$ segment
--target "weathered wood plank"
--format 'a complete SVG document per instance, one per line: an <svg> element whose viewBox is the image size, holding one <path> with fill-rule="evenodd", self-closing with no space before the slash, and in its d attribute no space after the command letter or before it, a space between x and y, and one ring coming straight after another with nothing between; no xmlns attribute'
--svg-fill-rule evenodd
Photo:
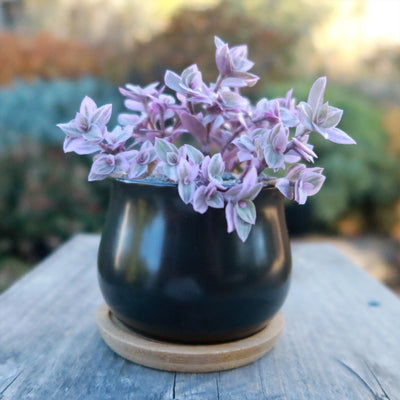
<svg viewBox="0 0 400 400"><path fill-rule="evenodd" d="M219 399L218 386L219 375L218 371L213 373L201 374L189 374L177 373L174 388L174 398L179 400L184 399L198 400L211 399Z"/></svg>
<svg viewBox="0 0 400 400"><path fill-rule="evenodd" d="M99 236L79 235L52 255L0 297L0 399L151 399L262 400L339 399L366 400L374 395L393 400L400 399L400 302L392 293L355 266L333 246L321 244L301 244L293 246L294 269L292 286L284 309L286 320L284 331L273 350L257 362L236 370L209 374L177 374L149 369L124 360L109 350L100 337L95 320L95 312L102 299L97 285L96 270L96 256Z"/></svg>
<svg viewBox="0 0 400 400"><path fill-rule="evenodd" d="M174 375L154 370L149 370L123 360L106 347L98 332L94 316L101 299L97 284L95 264L99 237L77 236L67 246L62 248L6 292L0 299L0 373L0 391L4 399L67 399L157 399L172 398Z"/></svg>
<svg viewBox="0 0 400 400"><path fill-rule="evenodd" d="M282 337L275 349L275 356L283 354L288 358L284 364L278 358L276 365L279 369L278 373L288 398L321 399L363 399L368 398L368 389L358 381L356 377L340 364L344 362L352 367L363 376L366 362L379 376L391 399L400 398L400 303L396 297L379 283L358 269L343 255L332 246L309 244L294 247L295 263L293 282L288 300L285 305L286 319L287 323ZM376 393L383 394L368 375L364 376ZM267 357L261 360L265 372L270 361ZM378 303L378 307L370 305Z"/></svg>

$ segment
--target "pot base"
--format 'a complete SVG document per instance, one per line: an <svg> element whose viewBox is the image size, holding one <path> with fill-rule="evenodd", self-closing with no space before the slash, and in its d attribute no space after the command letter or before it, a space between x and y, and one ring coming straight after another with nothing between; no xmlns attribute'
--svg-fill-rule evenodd
<svg viewBox="0 0 400 400"><path fill-rule="evenodd" d="M253 335L240 340L214 345L196 345L178 344L159 341L134 332L114 317L104 302L98 309L96 314L97 324L102 337L111 349L122 357L139 364L156 369L178 372L212 372L231 369L248 364L260 358L272 349L282 331L284 324L284 317L282 311L273 317L264 329Z"/></svg>

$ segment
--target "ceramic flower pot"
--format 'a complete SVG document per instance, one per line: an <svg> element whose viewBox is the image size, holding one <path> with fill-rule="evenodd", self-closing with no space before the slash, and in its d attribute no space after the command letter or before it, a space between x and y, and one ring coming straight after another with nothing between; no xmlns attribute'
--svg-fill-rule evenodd
<svg viewBox="0 0 400 400"><path fill-rule="evenodd" d="M285 218L283 199L279 191L273 188L264 188L254 202L257 209L257 221L246 242L242 243L235 233L227 235L224 209L210 209L203 215L194 212L191 205L185 205L179 197L174 184L137 182L114 179L112 186L112 195L99 250L98 263L98 274L101 291L107 304L115 316L126 325L139 333L168 342L191 343L217 343L243 338L261 330L282 306L288 292L291 268L291 254Z"/></svg>

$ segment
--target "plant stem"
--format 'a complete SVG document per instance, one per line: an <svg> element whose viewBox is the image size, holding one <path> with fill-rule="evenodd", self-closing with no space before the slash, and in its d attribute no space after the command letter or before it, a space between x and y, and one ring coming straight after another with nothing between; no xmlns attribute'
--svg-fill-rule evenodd
<svg viewBox="0 0 400 400"><path fill-rule="evenodd" d="M220 74L219 75L215 84L214 91L214 93L217 93L221 86L222 82L224 78L224 76Z"/></svg>
<svg viewBox="0 0 400 400"><path fill-rule="evenodd" d="M274 186L276 184L277 180L276 178L270 177L263 177L259 178L260 183L261 182L265 182L267 185Z"/></svg>
<svg viewBox="0 0 400 400"><path fill-rule="evenodd" d="M295 145L294 147L293 142L289 142L284 152L284 154L286 154L291 150L295 148Z"/></svg>
<svg viewBox="0 0 400 400"><path fill-rule="evenodd" d="M205 156L210 155L211 155L210 148L209 144L207 143L203 144L203 143L201 144L202 152L203 152Z"/></svg>
<svg viewBox="0 0 400 400"><path fill-rule="evenodd" d="M230 143L232 143L233 140L238 137L242 130L240 129L239 129L234 132L234 133L223 146L221 150L221 152L222 156L227 149Z"/></svg>
<svg viewBox="0 0 400 400"><path fill-rule="evenodd" d="M188 101L187 104L188 104L188 108L191 114L195 115L195 112L194 107L192 102Z"/></svg>
<svg viewBox="0 0 400 400"><path fill-rule="evenodd" d="M266 159L262 159L260 162L259 166L258 166L257 170L258 176L266 167L267 169L267 164L265 160Z"/></svg>
<svg viewBox="0 0 400 400"><path fill-rule="evenodd" d="M250 170L251 162L249 161L247 161L245 168L240 177L241 180L243 181L243 180L249 171Z"/></svg>
<svg viewBox="0 0 400 400"><path fill-rule="evenodd" d="M159 107L160 113L160 125L162 136L162 137L166 137L164 136L166 135L165 128L164 113L161 107Z"/></svg>

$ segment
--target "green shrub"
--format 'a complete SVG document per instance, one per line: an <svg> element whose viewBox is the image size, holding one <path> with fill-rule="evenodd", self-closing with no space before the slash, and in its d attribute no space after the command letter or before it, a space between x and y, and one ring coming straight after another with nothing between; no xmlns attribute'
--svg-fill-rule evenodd
<svg viewBox="0 0 400 400"><path fill-rule="evenodd" d="M79 231L92 232L100 231L104 218L108 196L108 182L100 182L93 185L86 181L91 162L90 158L78 157L72 154L65 155L60 146L54 147L27 143L22 147L17 147L0 155L0 213L1 217L0 232L0 259L11 256L27 262L35 262L39 260L74 233Z"/></svg>
<svg viewBox="0 0 400 400"><path fill-rule="evenodd" d="M38 81L30 83L19 81L9 86L0 88L0 266L0 290L16 270L24 271L29 264L39 261L57 246L76 232L81 231L91 232L100 231L102 224L108 199L107 183L90 184L86 181L92 160L61 152L64 135L55 125L60 122L66 122L73 118L84 96L89 95L99 104L112 103L117 114L122 108L122 100L117 89L107 81L86 77L76 81L70 80Z"/></svg>
<svg viewBox="0 0 400 400"><path fill-rule="evenodd" d="M116 122L116 113L122 109L122 96L120 96L116 87L107 81L85 77L78 80L70 80L62 79L50 81L41 81L29 82L18 81L11 85L0 88L0 153L2 148L20 143L27 139L33 142L60 144L64 138L63 133L56 127L56 123L66 122L73 118L84 96L88 95L99 104L112 103L115 110L113 122Z"/></svg>

